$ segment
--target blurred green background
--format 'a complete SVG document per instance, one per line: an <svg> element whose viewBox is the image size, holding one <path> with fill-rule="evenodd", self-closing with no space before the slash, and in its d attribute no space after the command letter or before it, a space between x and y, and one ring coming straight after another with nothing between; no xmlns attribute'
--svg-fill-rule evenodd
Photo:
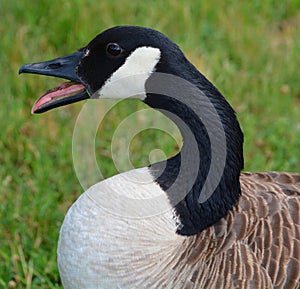
<svg viewBox="0 0 300 289"><path fill-rule="evenodd" d="M0 0L0 91L1 95L0 132L1 136L0 147L0 288L62 288L56 264L56 247L60 227L67 209L83 191L74 173L72 161L72 135L75 122L83 103L57 109L42 115L31 115L29 110L38 96L62 81L56 79L33 75L18 75L18 68L25 63L45 60L68 54L85 45L97 34L109 27L124 24L148 26L163 32L179 45L187 56L222 92L236 110L245 134L245 170L256 171L276 170L300 172L300 74L300 0L273 1L269 0L237 1L176 1L171 0L159 1L79 1L57 1L43 0L35 2L27 0L19 1ZM137 101L129 99L117 105L107 116L101 128L101 138L96 141L97 158L105 177L118 173L111 158L110 143L113 132L123 118L146 106ZM150 151L161 147L169 156L179 149L172 138L159 131L148 130L135 137L130 145L131 159L136 167L147 165Z"/></svg>

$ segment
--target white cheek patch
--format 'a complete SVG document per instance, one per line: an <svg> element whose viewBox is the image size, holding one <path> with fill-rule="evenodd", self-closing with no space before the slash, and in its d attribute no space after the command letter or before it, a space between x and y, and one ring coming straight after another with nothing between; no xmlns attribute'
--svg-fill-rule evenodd
<svg viewBox="0 0 300 289"><path fill-rule="evenodd" d="M103 86L91 98L116 98L120 99L125 98L138 98L142 100L146 98L145 85L146 81L154 70L157 63L159 62L161 54L160 50L158 48L148 47L139 47L130 54L123 65L117 70L113 73L109 79L107 79Z"/></svg>

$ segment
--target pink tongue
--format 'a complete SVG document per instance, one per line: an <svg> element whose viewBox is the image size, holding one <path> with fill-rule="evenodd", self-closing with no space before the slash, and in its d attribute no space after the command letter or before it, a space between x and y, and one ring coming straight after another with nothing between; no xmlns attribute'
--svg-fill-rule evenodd
<svg viewBox="0 0 300 289"><path fill-rule="evenodd" d="M31 112L33 113L36 111L44 105L56 100L70 96L75 94L85 89L85 87L81 84L74 83L70 82L67 82L63 83L59 86L55 88L51 89L41 96L35 103L32 108Z"/></svg>

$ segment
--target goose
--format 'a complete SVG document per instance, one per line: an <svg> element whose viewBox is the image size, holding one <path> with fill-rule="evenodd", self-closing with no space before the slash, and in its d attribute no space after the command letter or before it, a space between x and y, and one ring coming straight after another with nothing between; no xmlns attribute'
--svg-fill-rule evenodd
<svg viewBox="0 0 300 289"><path fill-rule="evenodd" d="M148 28L133 26L117 26L100 33L89 44L70 55L48 61L23 65L18 73L31 73L59 77L69 81L43 94L33 106L32 113L41 113L56 107L86 99L119 98L136 98L170 118L179 128L183 141L181 151L169 159L113 176L92 186L80 196L68 211L60 231L57 253L59 270L63 286L68 289L127 288L300 288L300 174L281 172L243 172L243 135L234 110L216 87L189 62L178 46L158 31Z"/></svg>

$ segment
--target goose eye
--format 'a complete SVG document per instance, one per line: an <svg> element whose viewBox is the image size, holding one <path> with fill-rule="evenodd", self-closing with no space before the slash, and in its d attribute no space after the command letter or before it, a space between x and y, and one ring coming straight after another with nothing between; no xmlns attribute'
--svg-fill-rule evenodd
<svg viewBox="0 0 300 289"><path fill-rule="evenodd" d="M107 53L112 56L117 56L121 54L123 50L117 43L109 43L106 48Z"/></svg>

